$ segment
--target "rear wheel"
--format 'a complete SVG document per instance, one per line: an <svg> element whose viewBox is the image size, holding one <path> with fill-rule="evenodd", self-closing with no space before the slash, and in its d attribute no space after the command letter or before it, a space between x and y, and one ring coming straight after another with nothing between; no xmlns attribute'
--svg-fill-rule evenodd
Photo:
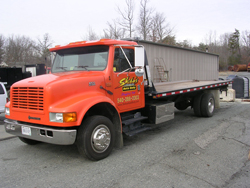
<svg viewBox="0 0 250 188"><path fill-rule="evenodd" d="M195 97L193 101L193 106L194 114L199 117L202 116L201 111L201 100L204 94L202 93L196 96Z"/></svg>
<svg viewBox="0 0 250 188"><path fill-rule="evenodd" d="M20 140L25 143L29 145L35 145L41 142L38 141L29 139L21 137L19 137Z"/></svg>
<svg viewBox="0 0 250 188"><path fill-rule="evenodd" d="M205 93L202 98L201 101L201 112L202 116L206 117L210 117L214 115L213 114L215 106L215 101L214 97L212 93Z"/></svg>
<svg viewBox="0 0 250 188"><path fill-rule="evenodd" d="M107 157L111 152L114 146L115 131L113 123L107 118L103 116L93 116L88 118L83 122L78 131L77 138L77 146L80 153L81 154L92 160L100 160Z"/></svg>

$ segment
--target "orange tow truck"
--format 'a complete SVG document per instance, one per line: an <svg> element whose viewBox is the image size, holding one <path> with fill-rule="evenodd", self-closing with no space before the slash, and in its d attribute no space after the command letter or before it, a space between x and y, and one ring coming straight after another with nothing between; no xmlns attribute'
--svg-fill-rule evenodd
<svg viewBox="0 0 250 188"><path fill-rule="evenodd" d="M212 116L219 98L219 90L226 90L231 81L216 80L204 81L191 80L187 81L153 83L150 72L149 65L144 47L133 41L102 39L98 41L88 41L76 42L63 46L56 46L50 50L55 56L50 74L42 75L22 80L13 84L10 93L10 102L6 103L5 116L5 131L17 136L26 144L36 144L40 142L62 145L76 144L81 154L92 160L99 160L108 156L114 147L121 148L123 144L123 135L132 136L143 131L154 128L158 125L174 118L174 107L182 111L190 106L194 109L195 115L205 117Z"/></svg>

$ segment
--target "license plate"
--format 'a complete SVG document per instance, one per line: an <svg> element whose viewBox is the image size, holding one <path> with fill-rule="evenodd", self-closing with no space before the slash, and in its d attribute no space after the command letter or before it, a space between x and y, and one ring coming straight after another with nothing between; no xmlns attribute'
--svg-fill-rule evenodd
<svg viewBox="0 0 250 188"><path fill-rule="evenodd" d="M31 128L29 127L22 126L22 134L25 135L31 136Z"/></svg>

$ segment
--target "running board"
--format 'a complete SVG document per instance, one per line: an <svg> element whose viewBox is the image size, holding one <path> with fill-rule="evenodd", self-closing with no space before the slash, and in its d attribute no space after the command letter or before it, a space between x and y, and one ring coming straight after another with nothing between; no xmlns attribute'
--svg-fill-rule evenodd
<svg viewBox="0 0 250 188"><path fill-rule="evenodd" d="M147 130L149 129L149 127L145 127L141 122L146 119L148 119L148 117L143 116L142 117L140 112L136 112L138 113L127 115L128 116L123 116L122 120L123 132L125 135L130 136L134 136L134 135Z"/></svg>
<svg viewBox="0 0 250 188"><path fill-rule="evenodd" d="M131 137L137 134L145 131L153 129L150 127L142 127L128 132L124 132L124 134L130 137Z"/></svg>
<svg viewBox="0 0 250 188"><path fill-rule="evenodd" d="M136 122L144 120L148 118L149 117L140 116L139 117L126 120L122 121L122 123L124 126L132 124Z"/></svg>

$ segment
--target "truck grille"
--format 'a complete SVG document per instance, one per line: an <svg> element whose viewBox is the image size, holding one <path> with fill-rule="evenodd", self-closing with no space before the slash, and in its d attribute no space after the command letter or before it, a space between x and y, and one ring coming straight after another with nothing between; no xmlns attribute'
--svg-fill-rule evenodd
<svg viewBox="0 0 250 188"><path fill-rule="evenodd" d="M44 97L43 88L41 87L14 87L12 91L12 107L14 108L25 109L43 111L44 109Z"/></svg>

